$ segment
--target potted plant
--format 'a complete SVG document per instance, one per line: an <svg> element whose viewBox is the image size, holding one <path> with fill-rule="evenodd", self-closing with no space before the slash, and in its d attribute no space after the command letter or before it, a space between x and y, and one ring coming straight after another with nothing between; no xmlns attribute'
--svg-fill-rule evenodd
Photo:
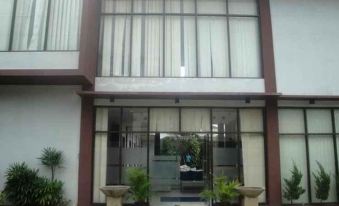
<svg viewBox="0 0 339 206"><path fill-rule="evenodd" d="M285 198L290 201L290 204L293 204L293 200L298 200L303 193L305 193L305 189L300 186L301 181L303 176L301 172L297 167L295 163L294 163L291 171L291 175L290 179L284 178L284 183L283 194L284 198Z"/></svg>
<svg viewBox="0 0 339 206"><path fill-rule="evenodd" d="M149 205L147 201L150 195L150 182L145 171L143 169L137 168L132 168L128 170L127 175L128 182L130 187L130 191L132 195L132 197L135 202L134 206L147 206Z"/></svg>
<svg viewBox="0 0 339 206"><path fill-rule="evenodd" d="M202 199L207 200L209 201L214 200L217 202L212 205L217 206L230 206L232 203L239 195L238 191L236 190L240 185L240 183L236 180L231 180L231 181L225 176L220 176L216 178L213 184L213 190L206 189L200 194L202 198Z"/></svg>
<svg viewBox="0 0 339 206"><path fill-rule="evenodd" d="M326 173L326 172L323 166L318 162L317 162L319 169L317 172L318 173L313 173L313 175L315 179L315 184L316 198L320 200L321 204L323 202L321 201L327 200L329 195L330 185L331 179L330 174Z"/></svg>

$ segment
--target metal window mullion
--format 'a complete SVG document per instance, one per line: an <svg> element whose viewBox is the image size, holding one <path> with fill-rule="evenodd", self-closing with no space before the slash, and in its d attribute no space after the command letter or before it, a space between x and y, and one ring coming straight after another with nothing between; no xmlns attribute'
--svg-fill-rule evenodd
<svg viewBox="0 0 339 206"><path fill-rule="evenodd" d="M162 47L163 45L162 52L162 68L163 66L162 71L162 77L165 77L165 28L166 30L165 23L165 0L163 0L163 8L162 12L163 10L162 14L163 22L162 28L163 26L163 43ZM159 75L160 77L160 74Z"/></svg>
<svg viewBox="0 0 339 206"><path fill-rule="evenodd" d="M123 107L120 107L120 124L119 128L120 132L119 133L119 184L122 184L122 136L123 130L122 132L123 127L122 129L123 117ZM126 141L127 143L127 139L126 137Z"/></svg>
<svg viewBox="0 0 339 206"><path fill-rule="evenodd" d="M229 12L229 0L226 0L226 10L227 18L226 16L227 26L227 43L228 49L227 47L228 51L228 63L229 69L228 67L229 73L229 77L232 77L232 72L231 55L231 47L230 30L230 25L229 20L230 16L228 16Z"/></svg>
<svg viewBox="0 0 339 206"><path fill-rule="evenodd" d="M198 35L198 25L197 8L197 0L194 0L195 11L194 15L195 13L195 34L196 46L195 44L196 48L196 73L195 77L199 77L200 76L199 73L199 52Z"/></svg>
<svg viewBox="0 0 339 206"><path fill-rule="evenodd" d="M237 115L236 113L237 119L237 152L238 158L237 156L238 160L238 177L240 177L241 172L241 168L242 162L241 164L241 160L240 156L241 158L240 144L242 144L241 141L241 132L240 115L240 110L238 107L236 110ZM240 180L243 181L245 180Z"/></svg>
<svg viewBox="0 0 339 206"><path fill-rule="evenodd" d="M17 2L19 0L14 0L12 14L11 25L10 36L9 43L8 47L9 45L8 51L12 51L13 49L13 45L14 31L16 18Z"/></svg>
<svg viewBox="0 0 339 206"><path fill-rule="evenodd" d="M127 76L131 77L132 75L132 58L133 50L132 52L133 48L133 32L134 20L134 16L132 15L130 15L131 20L130 27L130 40L129 57L129 75ZM131 8L131 12L135 11L134 10L134 0L132 0L131 5L132 3Z"/></svg>
<svg viewBox="0 0 339 206"><path fill-rule="evenodd" d="M337 145L336 130L335 118L334 109L331 109L331 115L332 123L333 139L334 151L335 167L336 177L337 177L339 173L338 168L338 155L337 151L338 151ZM339 196L339 195L337 196L338 200L339 200L338 196Z"/></svg>
<svg viewBox="0 0 339 206"><path fill-rule="evenodd" d="M208 171L208 178L209 188L213 190L213 180L214 168L213 147L213 114L213 110L214 109L210 108L210 138L206 140L208 141L206 142L207 146L206 150L208 150L208 152L207 154L211 157L206 157L209 158L210 158L208 162L207 160L208 165L206 166L210 167Z"/></svg>
<svg viewBox="0 0 339 206"><path fill-rule="evenodd" d="M47 12L46 22L45 33L44 46L43 50L46 51L47 49L48 40L49 28L50 21L51 5L51 0L48 0L47 5L48 3Z"/></svg>
<svg viewBox="0 0 339 206"><path fill-rule="evenodd" d="M307 183L308 189L308 198L310 204L312 201L312 195L311 178L310 165L309 148L309 137L308 130L307 117L306 110L305 108L303 109L304 121L305 137L306 151L306 155L307 171L307 175L308 185Z"/></svg>
<svg viewBox="0 0 339 206"><path fill-rule="evenodd" d="M114 55L115 43L114 45L115 41L115 23L116 17L114 16L112 16L112 23L111 40L111 47L110 64L110 76L113 77L114 75ZM116 1L113 1L113 12L116 11Z"/></svg>
<svg viewBox="0 0 339 206"><path fill-rule="evenodd" d="M147 130L147 170L146 168L147 172L147 178L150 182L149 168L149 166L150 154L149 156L150 148L149 150L150 142L150 131L149 133L150 127L150 107L148 107L147 110L148 117L147 118L147 125L148 123ZM149 197L147 197L147 202L149 202Z"/></svg>

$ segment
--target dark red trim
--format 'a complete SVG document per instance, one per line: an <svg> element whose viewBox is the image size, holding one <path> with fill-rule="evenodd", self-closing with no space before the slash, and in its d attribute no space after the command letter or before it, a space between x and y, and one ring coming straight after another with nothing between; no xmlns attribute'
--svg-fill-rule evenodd
<svg viewBox="0 0 339 206"><path fill-rule="evenodd" d="M277 206L282 204L281 188L280 169L280 148L279 143L278 120L278 112L277 99L273 98L266 99L265 115L266 113L265 119L266 137L265 141L266 149L265 147L266 157L266 181L267 189L266 187L267 195L267 201L268 205Z"/></svg>
<svg viewBox="0 0 339 206"><path fill-rule="evenodd" d="M94 110L93 99L89 97L82 97L81 114L81 118L80 141L79 164L78 201L78 206L90 206L92 201L92 181L93 153L93 147L94 143L93 136L94 128L93 130L94 124Z"/></svg>
<svg viewBox="0 0 339 206"><path fill-rule="evenodd" d="M333 95L334 96L326 95L282 95L278 98L281 100L309 100L326 101L334 101L339 100L339 96Z"/></svg>
<svg viewBox="0 0 339 206"><path fill-rule="evenodd" d="M274 59L274 55L273 42L272 31L271 18L269 0L258 0L260 15L260 22L261 36L262 60L263 74L265 81L265 88L266 92L273 92L273 93L277 91L276 86L275 66Z"/></svg>

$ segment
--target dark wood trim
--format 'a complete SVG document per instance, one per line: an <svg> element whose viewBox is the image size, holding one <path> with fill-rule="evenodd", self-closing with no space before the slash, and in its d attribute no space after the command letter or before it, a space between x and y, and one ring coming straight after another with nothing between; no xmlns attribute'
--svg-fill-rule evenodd
<svg viewBox="0 0 339 206"><path fill-rule="evenodd" d="M93 169L93 152L94 140L93 136L94 132L94 108L93 99L89 97L82 97L81 114L80 140L79 164L78 191L78 206L90 206L92 202L92 181L93 177L92 173Z"/></svg>
<svg viewBox="0 0 339 206"><path fill-rule="evenodd" d="M324 101L335 101L339 100L339 96L337 95L282 95L278 98L281 100L307 100Z"/></svg>
<svg viewBox="0 0 339 206"><path fill-rule="evenodd" d="M266 168L267 175L266 173L267 197L267 201L268 205L281 205L282 203L281 189L280 168L280 149L279 142L278 119L278 109L277 100L271 98L266 100L265 124L266 134L266 140L265 138L266 143L265 147L266 155Z"/></svg>
<svg viewBox="0 0 339 206"><path fill-rule="evenodd" d="M263 76L265 80L265 88L266 92L275 92L277 91L276 87L275 64L274 57L273 40L271 18L269 0L259 0L258 2L259 6L259 10L260 26L262 56L262 60Z"/></svg>

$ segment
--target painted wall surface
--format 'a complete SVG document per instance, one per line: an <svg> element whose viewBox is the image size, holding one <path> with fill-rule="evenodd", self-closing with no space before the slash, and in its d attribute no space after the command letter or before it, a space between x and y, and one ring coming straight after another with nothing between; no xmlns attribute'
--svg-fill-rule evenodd
<svg viewBox="0 0 339 206"><path fill-rule="evenodd" d="M3 69L78 69L79 56L79 52L0 52L0 70Z"/></svg>
<svg viewBox="0 0 339 206"><path fill-rule="evenodd" d="M96 78L95 91L118 92L263 92L265 91L263 79L222 78L126 78L122 77L108 78L102 77L104 78Z"/></svg>
<svg viewBox="0 0 339 206"><path fill-rule="evenodd" d="M270 0L271 11L273 31L274 46L276 70L277 84L278 92L285 94L318 95L339 95L339 83L338 79L339 73L339 0Z"/></svg>
<svg viewBox="0 0 339 206"><path fill-rule="evenodd" d="M1 191L5 180L4 175L6 170L11 163L25 161L30 167L39 169L41 175L50 177L50 172L40 165L38 158L41 154L41 150L46 147L54 147L63 151L64 157L64 166L56 172L56 178L65 182L65 193L67 198L72 200L72 205L76 205L78 186L78 162L80 129L81 99L75 92L81 88L77 86L0 86L0 186Z"/></svg>

